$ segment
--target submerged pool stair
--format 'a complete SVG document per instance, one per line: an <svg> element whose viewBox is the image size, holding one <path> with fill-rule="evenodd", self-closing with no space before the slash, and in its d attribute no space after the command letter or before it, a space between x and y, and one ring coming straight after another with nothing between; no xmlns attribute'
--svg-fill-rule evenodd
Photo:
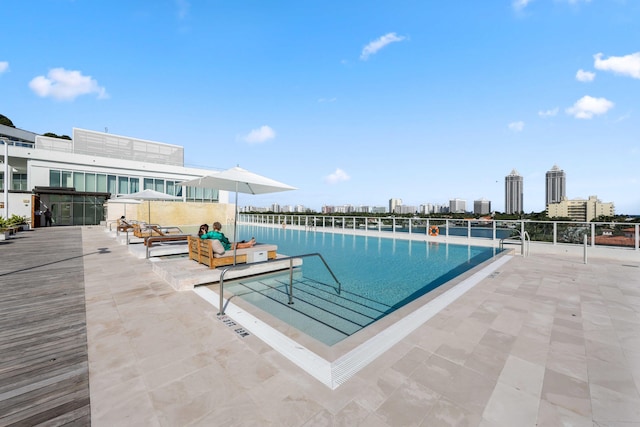
<svg viewBox="0 0 640 427"><path fill-rule="evenodd" d="M229 283L225 288L235 296L294 326L299 330L329 345L334 344L358 331L391 311L392 307L363 296L344 291L340 292L332 285L306 278L300 273L295 273L293 280L293 304L289 304L289 275L275 275L264 278L256 278Z"/></svg>

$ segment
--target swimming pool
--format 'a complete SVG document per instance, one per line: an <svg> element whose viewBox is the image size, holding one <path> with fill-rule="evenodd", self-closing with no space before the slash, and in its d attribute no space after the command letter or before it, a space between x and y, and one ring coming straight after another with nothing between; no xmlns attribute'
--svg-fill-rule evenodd
<svg viewBox="0 0 640 427"><path fill-rule="evenodd" d="M375 236L342 234L255 226L238 226L238 239L248 239L253 236L259 241L278 245L278 253L293 256L319 252L340 282L340 293L331 275L319 258L305 258L303 266L297 269L294 278L294 304L288 304L289 272L235 281L225 286L226 290L326 345L332 346L471 269L496 256L500 251L495 248L399 239Z"/></svg>

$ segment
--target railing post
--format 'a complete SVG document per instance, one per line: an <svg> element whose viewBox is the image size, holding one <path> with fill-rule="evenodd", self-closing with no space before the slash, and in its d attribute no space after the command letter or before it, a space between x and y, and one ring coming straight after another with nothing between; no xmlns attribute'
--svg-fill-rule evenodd
<svg viewBox="0 0 640 427"><path fill-rule="evenodd" d="M290 259L289 274L289 280L290 278L289 287L289 300L288 304L290 305L294 304L293 301L293 258Z"/></svg>
<svg viewBox="0 0 640 427"><path fill-rule="evenodd" d="M587 264L587 253L588 241L588 237L586 233L584 236L584 264Z"/></svg>

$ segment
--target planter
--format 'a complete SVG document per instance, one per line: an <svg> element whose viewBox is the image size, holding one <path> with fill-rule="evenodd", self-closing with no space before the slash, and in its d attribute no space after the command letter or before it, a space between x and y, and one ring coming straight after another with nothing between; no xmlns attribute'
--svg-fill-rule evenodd
<svg viewBox="0 0 640 427"><path fill-rule="evenodd" d="M8 240L10 236L10 231L8 230L0 230L0 240Z"/></svg>

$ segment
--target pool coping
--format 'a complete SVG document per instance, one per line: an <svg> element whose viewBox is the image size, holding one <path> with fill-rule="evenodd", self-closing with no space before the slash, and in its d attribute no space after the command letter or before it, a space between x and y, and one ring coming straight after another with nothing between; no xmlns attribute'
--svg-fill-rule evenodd
<svg viewBox="0 0 640 427"><path fill-rule="evenodd" d="M425 302L423 297L397 311L396 319L392 324L380 323L376 334L348 350L346 345L336 345L345 351L341 354L335 354L341 350L323 352L321 346L315 346L296 340L257 317L242 307L224 298L225 314L220 320L232 319L261 340L329 388L334 390L347 381L359 371L406 337L427 321L508 262L514 256L502 253L471 270L469 275L457 281L455 279L445 284L449 288ZM219 294L208 287L202 286L196 288L192 291L219 310ZM337 357L331 361L331 354Z"/></svg>

